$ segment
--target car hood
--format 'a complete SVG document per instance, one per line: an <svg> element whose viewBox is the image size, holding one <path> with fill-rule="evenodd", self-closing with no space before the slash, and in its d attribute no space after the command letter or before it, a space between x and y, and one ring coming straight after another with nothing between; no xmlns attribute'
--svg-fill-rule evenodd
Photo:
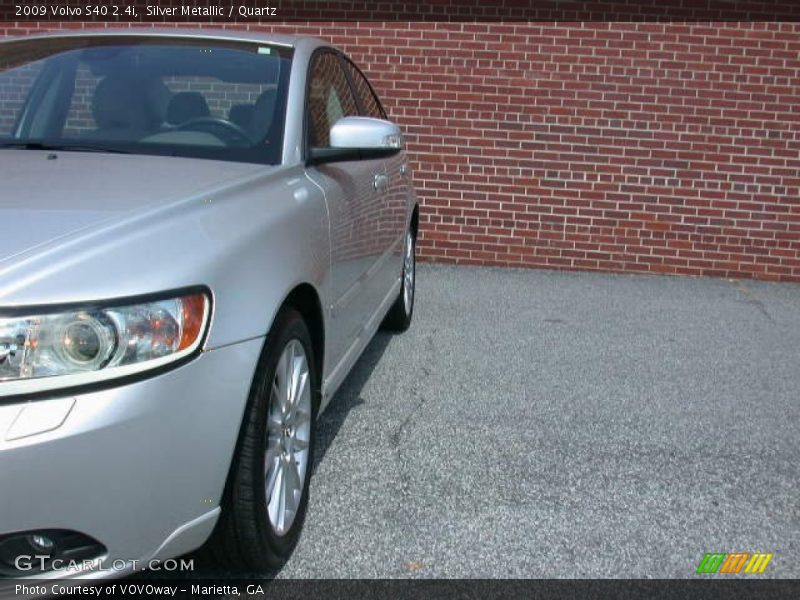
<svg viewBox="0 0 800 600"><path fill-rule="evenodd" d="M0 221L3 225L0 237L0 262L55 240L154 206L162 205L264 172L264 165L169 157L56 151L0 150Z"/></svg>

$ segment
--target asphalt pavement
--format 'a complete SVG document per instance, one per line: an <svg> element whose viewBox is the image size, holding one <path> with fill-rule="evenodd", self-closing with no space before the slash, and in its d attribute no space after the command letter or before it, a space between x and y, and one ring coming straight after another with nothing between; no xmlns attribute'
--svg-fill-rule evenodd
<svg viewBox="0 0 800 600"><path fill-rule="evenodd" d="M420 265L416 311L411 329L403 335L378 334L320 421L316 465L305 529L296 551L278 578L519 578L692 577L705 552L773 552L766 577L800 577L800 285L743 281Z"/></svg>

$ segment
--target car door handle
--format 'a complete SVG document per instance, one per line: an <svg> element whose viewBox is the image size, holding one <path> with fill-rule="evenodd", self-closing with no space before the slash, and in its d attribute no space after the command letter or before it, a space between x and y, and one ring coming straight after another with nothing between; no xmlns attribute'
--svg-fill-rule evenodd
<svg viewBox="0 0 800 600"><path fill-rule="evenodd" d="M375 174L373 178L373 186L375 191L385 191L388 187L388 176L384 174Z"/></svg>

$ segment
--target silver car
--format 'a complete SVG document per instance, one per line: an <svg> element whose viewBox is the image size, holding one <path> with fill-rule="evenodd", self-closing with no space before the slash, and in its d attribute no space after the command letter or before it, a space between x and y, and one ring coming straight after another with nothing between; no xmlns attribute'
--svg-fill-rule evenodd
<svg viewBox="0 0 800 600"><path fill-rule="evenodd" d="M345 55L320 40L247 33L134 29L61 33L0 41L0 535L0 577L98 577L123 575L208 545L228 565L256 571L281 565L297 541L308 502L316 420L380 326L403 331L412 321L418 210L400 130L390 121L365 76Z"/></svg>

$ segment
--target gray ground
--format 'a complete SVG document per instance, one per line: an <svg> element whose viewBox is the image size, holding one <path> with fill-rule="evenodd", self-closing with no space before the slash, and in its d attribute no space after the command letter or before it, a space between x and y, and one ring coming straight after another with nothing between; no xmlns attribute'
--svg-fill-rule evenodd
<svg viewBox="0 0 800 600"><path fill-rule="evenodd" d="M279 577L691 577L705 552L762 551L776 554L765 572L772 577L800 577L800 286L725 280L425 266L419 268L415 322L405 335L378 334L320 422L317 466L305 530L296 551Z"/></svg>

